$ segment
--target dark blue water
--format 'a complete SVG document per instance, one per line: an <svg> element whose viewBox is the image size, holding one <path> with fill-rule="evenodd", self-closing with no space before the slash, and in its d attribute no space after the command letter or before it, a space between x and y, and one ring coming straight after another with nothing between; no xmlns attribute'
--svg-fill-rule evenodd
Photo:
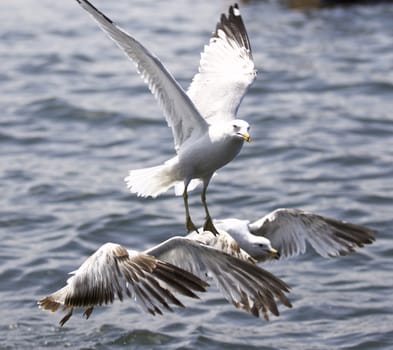
<svg viewBox="0 0 393 350"><path fill-rule="evenodd" d="M393 345L392 255L393 195L393 5L338 7L300 12L292 10L275 1L255 1L240 5L250 35L259 77L242 104L239 116L251 122L253 142L246 145L237 159L219 172L209 187L208 198L212 215L217 218L233 217L255 219L278 207L295 207L369 226L379 231L377 242L350 256L336 259L323 259L312 252L298 258L264 265L292 286L293 309L280 308L282 315L267 322L236 310L213 288L198 301L184 300L187 308L159 318L145 314L130 300L96 310L87 322L76 314L63 329L57 326L62 315L40 311L35 304L39 298L63 286L67 275L104 242L112 241L136 249L143 249L184 231L182 200L169 193L156 199L141 199L129 194L122 180L129 169L157 165L174 154L172 136L156 103L131 64L74 1L2 0L0 15L0 86L0 239L0 349L52 348L95 349L157 348L176 349L210 348L215 349L391 349ZM197 68L201 50L220 15L229 5L229 1L119 1L111 3L96 0L97 5L158 55L186 88ZM199 224L204 219L199 194L190 195L193 217Z"/></svg>

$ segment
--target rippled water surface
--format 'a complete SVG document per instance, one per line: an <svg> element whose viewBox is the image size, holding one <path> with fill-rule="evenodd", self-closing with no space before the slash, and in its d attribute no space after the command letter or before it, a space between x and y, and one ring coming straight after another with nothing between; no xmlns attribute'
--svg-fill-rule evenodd
<svg viewBox="0 0 393 350"><path fill-rule="evenodd" d="M40 311L36 305L37 299L61 287L71 271L104 242L113 241L135 249L143 249L184 231L182 200L169 193L154 200L138 198L128 193L122 179L130 168L151 166L166 160L174 153L172 136L157 105L132 65L74 1L2 0L0 15L1 92L0 97L0 239L0 349L54 348L93 349L154 348L179 349L205 348L218 349L392 349L393 343L392 255L393 197L393 5L339 7L299 12L274 1L250 1L240 5L250 35L259 76L241 106L240 117L249 120L253 142L245 146L237 159L220 171L210 186L208 197L212 214L217 218L232 217L255 219L278 207L295 207L369 226L379 231L377 242L348 257L324 259L311 252L294 259L272 263L264 266L290 284L293 309L280 308L281 316L266 322L236 310L213 288L198 301L184 300L187 308L158 318L145 314L130 300L96 310L87 322L78 313L62 328L57 327L61 315ZM98 6L156 53L186 88L196 70L201 50L220 15L230 5L228 1L95 1ZM204 219L199 197L196 192L190 196L193 217L199 224Z"/></svg>

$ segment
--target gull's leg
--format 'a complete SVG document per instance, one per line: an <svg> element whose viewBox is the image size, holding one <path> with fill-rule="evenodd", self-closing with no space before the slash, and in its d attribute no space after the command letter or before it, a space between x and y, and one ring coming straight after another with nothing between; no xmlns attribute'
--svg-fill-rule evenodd
<svg viewBox="0 0 393 350"><path fill-rule="evenodd" d="M69 312L61 319L59 323L61 327L62 326L69 320L69 318L72 316L73 312L73 308L72 306L69 310ZM65 309L67 309L66 305L64 308Z"/></svg>
<svg viewBox="0 0 393 350"><path fill-rule="evenodd" d="M90 308L86 308L83 314L86 318L87 319L89 318L94 309L94 307L88 307Z"/></svg>
<svg viewBox="0 0 393 350"><path fill-rule="evenodd" d="M184 204L186 215L186 228L187 232L191 232L195 231L198 232L197 228L192 221L191 218L189 210L188 201L188 196L187 189L189 182L186 182L185 185L183 195Z"/></svg>
<svg viewBox="0 0 393 350"><path fill-rule="evenodd" d="M203 227L204 231L208 231L212 232L216 237L219 233L215 227L214 226L208 209L206 201L206 193L209 182L211 177L210 177L206 180L205 178L203 181L203 187L202 191L201 196L202 203L204 207L206 215L205 222Z"/></svg>

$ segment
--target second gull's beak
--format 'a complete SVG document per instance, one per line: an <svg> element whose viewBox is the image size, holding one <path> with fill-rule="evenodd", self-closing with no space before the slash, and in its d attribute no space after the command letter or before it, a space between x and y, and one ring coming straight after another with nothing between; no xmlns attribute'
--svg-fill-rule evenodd
<svg viewBox="0 0 393 350"><path fill-rule="evenodd" d="M273 248L270 248L272 249L268 249L270 250L268 251L271 256L276 259L279 259L280 258L280 254L279 251Z"/></svg>

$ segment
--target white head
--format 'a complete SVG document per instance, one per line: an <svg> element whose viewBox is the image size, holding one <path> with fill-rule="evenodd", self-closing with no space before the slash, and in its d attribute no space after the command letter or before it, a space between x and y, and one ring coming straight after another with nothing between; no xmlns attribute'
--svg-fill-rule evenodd
<svg viewBox="0 0 393 350"><path fill-rule="evenodd" d="M255 259L259 261L263 261L268 260L273 258L277 260L280 256L278 251L272 247L270 240L266 238L261 236L257 236L251 233L248 228L249 222L248 220L241 220L233 218L227 218L229 219L217 220L214 221L214 225L219 229L223 230L227 232L236 240L240 247L253 257Z"/></svg>
<svg viewBox="0 0 393 350"><path fill-rule="evenodd" d="M270 240L264 237L260 236L256 236L250 233L250 238L247 244L248 248L247 249L243 248L245 250L255 259L258 261L262 261L274 259L280 259L280 253L276 249L272 247Z"/></svg>
<svg viewBox="0 0 393 350"><path fill-rule="evenodd" d="M236 119L232 121L231 120L232 126L232 130L234 134L235 135L240 138L248 142L252 141L251 140L251 138L249 134L250 126L246 121L240 119Z"/></svg>
<svg viewBox="0 0 393 350"><path fill-rule="evenodd" d="M225 138L235 139L239 141L245 141L250 142L251 139L249 133L250 126L246 121L238 119L232 120L226 120L216 121L210 125L209 129L209 133L212 140L221 140Z"/></svg>

